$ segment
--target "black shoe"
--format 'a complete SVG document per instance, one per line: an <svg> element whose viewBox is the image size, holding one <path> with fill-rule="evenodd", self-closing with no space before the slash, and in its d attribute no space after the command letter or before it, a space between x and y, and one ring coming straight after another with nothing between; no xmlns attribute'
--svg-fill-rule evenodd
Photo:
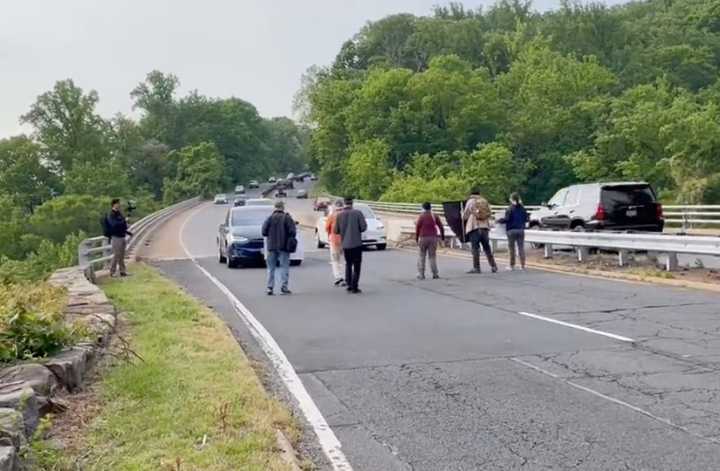
<svg viewBox="0 0 720 471"><path fill-rule="evenodd" d="M497 273L498 269L498 267L497 266L493 266L491 270L492 273Z"/></svg>
<svg viewBox="0 0 720 471"><path fill-rule="evenodd" d="M122 277L126 277L131 276L127 273L121 273L120 276Z"/></svg>
<svg viewBox="0 0 720 471"><path fill-rule="evenodd" d="M441 277L437 274L434 274L432 278L434 279L438 279Z"/></svg>
<svg viewBox="0 0 720 471"><path fill-rule="evenodd" d="M481 270L479 269L475 269L475 268L470 270L466 273L471 274L480 274L481 272Z"/></svg>
<svg viewBox="0 0 720 471"><path fill-rule="evenodd" d="M289 295L293 293L286 287L282 287L281 290L281 294L285 295Z"/></svg>
<svg viewBox="0 0 720 471"><path fill-rule="evenodd" d="M270 296L274 295L274 293L273 289L267 289L266 293L267 293L268 296Z"/></svg>
<svg viewBox="0 0 720 471"><path fill-rule="evenodd" d="M418 274L416 278L419 280L425 280L425 276L424 275Z"/></svg>
<svg viewBox="0 0 720 471"><path fill-rule="evenodd" d="M342 286L344 282L344 280L343 279L339 279L334 282L335 287L336 286Z"/></svg>
<svg viewBox="0 0 720 471"><path fill-rule="evenodd" d="M361 294L362 292L362 290L358 288L356 288L352 290L352 293L355 294Z"/></svg>

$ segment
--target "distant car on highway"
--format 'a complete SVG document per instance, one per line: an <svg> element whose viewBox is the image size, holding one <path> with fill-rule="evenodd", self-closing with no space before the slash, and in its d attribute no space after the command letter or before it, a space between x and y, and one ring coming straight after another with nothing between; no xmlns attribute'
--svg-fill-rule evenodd
<svg viewBox="0 0 720 471"><path fill-rule="evenodd" d="M594 230L635 231L663 232L664 222L662 205L657 201L656 193L647 182L616 182L614 183L595 183L575 185L560 189L544 206L530 214L530 228L579 231Z"/></svg>
<svg viewBox="0 0 720 471"><path fill-rule="evenodd" d="M318 197L317 199L316 197L313 203L313 207L314 211L326 211L328 208L330 203L330 199L326 197Z"/></svg>
<svg viewBox="0 0 720 471"><path fill-rule="evenodd" d="M277 179L273 176L270 176L268 179L268 183L276 183Z"/></svg>
<svg viewBox="0 0 720 471"><path fill-rule="evenodd" d="M362 242L364 247L375 246L377 250L385 250L387 247L387 239L385 226L368 205L357 203L353 206L362 212L367 222L367 230L362 233ZM324 248L328 243L328 236L325 230L325 225L327 216L323 216L317 220L315 231L315 239L317 248Z"/></svg>
<svg viewBox="0 0 720 471"><path fill-rule="evenodd" d="M287 197L287 192L282 188L281 188L276 191L275 196L277 198L282 198Z"/></svg>
<svg viewBox="0 0 720 471"><path fill-rule="evenodd" d="M248 184L248 188L253 189L258 189L260 186L258 181L256 180L251 180Z"/></svg>
<svg viewBox="0 0 720 471"><path fill-rule="evenodd" d="M228 204L228 198L226 194L216 194L213 200L214 204Z"/></svg>
<svg viewBox="0 0 720 471"><path fill-rule="evenodd" d="M273 206L274 203L273 200L265 198L250 198L245 201L247 207L248 206Z"/></svg>
<svg viewBox="0 0 720 471"><path fill-rule="evenodd" d="M216 239L218 251L218 262L227 264L228 268L234 268L240 265L260 264L265 262L265 241L262 235L262 226L264 222L272 213L274 209L272 206L244 206L246 207L232 208L227 211L224 222L219 225ZM298 250L290 256L292 265L300 265L304 257L301 234L298 230Z"/></svg>
<svg viewBox="0 0 720 471"><path fill-rule="evenodd" d="M235 188L235 194L244 194L246 191L244 186L242 185L237 185Z"/></svg>
<svg viewBox="0 0 720 471"><path fill-rule="evenodd" d="M308 194L307 190L303 189L299 189L296 194L296 198L299 199L306 199L308 198Z"/></svg>
<svg viewBox="0 0 720 471"><path fill-rule="evenodd" d="M246 206L246 199L242 197L236 197L233 202L233 206L235 207L239 207Z"/></svg>

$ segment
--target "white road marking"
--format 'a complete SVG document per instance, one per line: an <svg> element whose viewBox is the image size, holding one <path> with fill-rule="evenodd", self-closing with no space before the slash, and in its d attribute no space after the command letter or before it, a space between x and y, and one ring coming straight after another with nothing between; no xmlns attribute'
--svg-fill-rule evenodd
<svg viewBox="0 0 720 471"><path fill-rule="evenodd" d="M711 437L707 437L692 431L687 428L677 424L666 418L658 416L646 410L616 398L612 397L590 388L560 377L560 376L528 362L515 358L510 358L513 362L534 370L539 373L558 380L574 388L588 393L613 403L630 409L636 412L646 416L663 424L682 431L705 441L716 444L720 443L720 441Z"/></svg>
<svg viewBox="0 0 720 471"><path fill-rule="evenodd" d="M633 343L635 340L627 337L586 327L539 315L526 312L518 312L518 314L535 319L544 321L560 325L595 334L621 341Z"/></svg>
<svg viewBox="0 0 720 471"><path fill-rule="evenodd" d="M352 471L352 467L342 451L340 442L330 427L317 406L307 391L293 367L280 347L271 335L255 317L247 307L243 305L225 285L200 265L194 255L188 250L183 237L187 223L202 208L198 208L189 215L182 225L180 231L180 243L187 256L195 265L230 301L239 317L246 325L272 363L281 379L298 404L305 417L313 429L324 452L330 461L334 470L341 471Z"/></svg>

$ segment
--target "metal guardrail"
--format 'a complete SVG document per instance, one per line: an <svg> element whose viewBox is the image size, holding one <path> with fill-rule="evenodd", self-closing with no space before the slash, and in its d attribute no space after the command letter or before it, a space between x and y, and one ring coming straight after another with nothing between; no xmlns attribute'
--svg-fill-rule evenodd
<svg viewBox="0 0 720 471"><path fill-rule="evenodd" d="M356 203L363 203L368 205L374 210L382 212L387 212L403 214L413 214L415 215L421 212L421 203L400 203L384 202L360 200L356 200ZM500 212L505 210L507 206L491 205L491 209L495 212ZM540 209L540 206L525 206L528 211ZM434 206L438 207L442 207L442 203L433 203Z"/></svg>
<svg viewBox="0 0 720 471"><path fill-rule="evenodd" d="M199 196L176 204L163 209L144 217L130 226L129 230L133 233L133 237L130 238L127 245L126 253L130 254L140 243L144 241L151 231L159 224L180 211L196 205L200 200ZM85 270L91 280L94 276L94 271L102 268L108 265L112 259L112 249L106 237L102 236L98 236L83 240L78 247L78 260L79 266Z"/></svg>

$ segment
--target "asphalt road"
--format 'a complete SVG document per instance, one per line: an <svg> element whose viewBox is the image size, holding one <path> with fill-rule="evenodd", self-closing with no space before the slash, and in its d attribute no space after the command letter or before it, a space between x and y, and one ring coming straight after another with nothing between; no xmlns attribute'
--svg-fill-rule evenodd
<svg viewBox="0 0 720 471"><path fill-rule="evenodd" d="M340 442L354 470L645 470L710 470L720 468L720 326L718 297L709 293L537 271L467 275L468 260L448 257L440 258L441 280L415 281L415 253L398 250L365 252L361 295L352 295L332 286L327 251L313 248L311 233L306 232L306 261L291 271L292 296L265 296L263 268L230 270L216 261L215 232L228 207L207 205L190 215L178 235L201 266L223 283L249 309L277 341ZM161 269L216 309L245 343L253 341L222 294L190 260L159 261ZM310 202L289 199L290 212L305 219L311 217Z"/></svg>

